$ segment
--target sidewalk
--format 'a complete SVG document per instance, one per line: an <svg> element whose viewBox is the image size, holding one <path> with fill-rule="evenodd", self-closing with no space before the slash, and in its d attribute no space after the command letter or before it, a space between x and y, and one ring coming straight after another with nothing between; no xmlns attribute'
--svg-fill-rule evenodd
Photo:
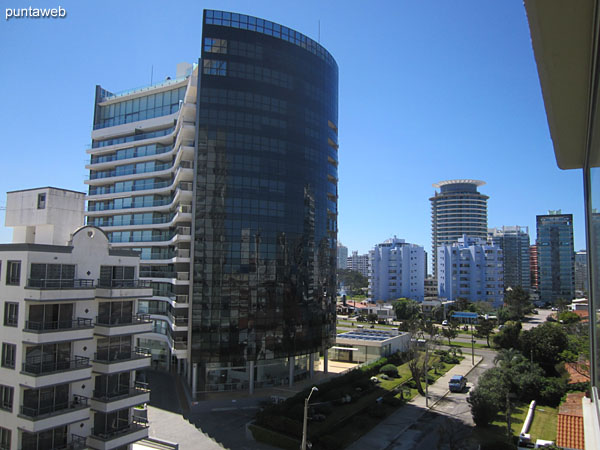
<svg viewBox="0 0 600 450"><path fill-rule="evenodd" d="M387 448L402 434L412 425L418 421L428 410L425 397L418 395L413 400L399 409L347 448L349 450L378 449L382 450ZM475 365L471 365L471 358L465 355L465 358L429 387L429 406L430 408L445 397L448 393L448 383L452 376L457 375L467 376L471 370L479 364L483 358L480 356L475 356Z"/></svg>

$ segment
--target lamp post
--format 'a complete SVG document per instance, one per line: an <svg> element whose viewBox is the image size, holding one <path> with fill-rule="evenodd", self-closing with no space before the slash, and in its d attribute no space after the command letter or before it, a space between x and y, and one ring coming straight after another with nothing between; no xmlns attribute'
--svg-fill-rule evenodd
<svg viewBox="0 0 600 450"><path fill-rule="evenodd" d="M301 450L306 450L307 446L307 422L308 406L310 398L313 392L318 391L318 388L315 386L313 386L308 396L305 400L304 410L303 427Z"/></svg>

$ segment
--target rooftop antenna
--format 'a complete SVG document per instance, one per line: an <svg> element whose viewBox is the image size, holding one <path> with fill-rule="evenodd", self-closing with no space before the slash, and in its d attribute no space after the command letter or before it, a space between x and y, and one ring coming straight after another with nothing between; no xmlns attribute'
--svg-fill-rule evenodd
<svg viewBox="0 0 600 450"><path fill-rule="evenodd" d="M318 21L318 42L320 45L320 18Z"/></svg>
<svg viewBox="0 0 600 450"><path fill-rule="evenodd" d="M150 85L154 84L153 83L153 64L151 67L151 76Z"/></svg>

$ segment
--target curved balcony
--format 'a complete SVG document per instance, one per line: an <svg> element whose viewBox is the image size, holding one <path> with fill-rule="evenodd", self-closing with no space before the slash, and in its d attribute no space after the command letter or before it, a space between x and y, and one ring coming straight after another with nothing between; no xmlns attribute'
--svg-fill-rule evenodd
<svg viewBox="0 0 600 450"><path fill-rule="evenodd" d="M114 349L110 348L94 354L94 358L92 362L94 372L104 374L110 374L140 369L145 368L150 366L150 361L151 355L150 350L145 348L135 347L133 350L129 349Z"/></svg>
<svg viewBox="0 0 600 450"><path fill-rule="evenodd" d="M103 336L112 336L132 334L139 334L151 331L152 327L152 323L148 314L136 314L138 315L123 317L101 316L96 316L96 323L94 333Z"/></svg>
<svg viewBox="0 0 600 450"><path fill-rule="evenodd" d="M136 382L133 387L125 386L116 386L110 391L106 391L94 390L91 400L91 405L94 410L106 413L122 409L149 402L150 396L150 391L147 384Z"/></svg>

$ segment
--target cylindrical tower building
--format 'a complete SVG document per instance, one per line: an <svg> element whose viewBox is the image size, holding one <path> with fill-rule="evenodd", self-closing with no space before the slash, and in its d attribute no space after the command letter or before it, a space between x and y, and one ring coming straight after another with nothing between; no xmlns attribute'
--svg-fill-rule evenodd
<svg viewBox="0 0 600 450"><path fill-rule="evenodd" d="M330 53L313 40L289 28L261 19L233 13L207 10L204 14L199 80L194 195L194 229L189 361L193 363L192 384L198 391L233 390L288 383L309 375L319 353L331 345L335 334L335 284L337 221L337 181L338 67Z"/></svg>
<svg viewBox="0 0 600 450"><path fill-rule="evenodd" d="M437 246L451 244L455 242L465 234L471 237L485 239L487 235L487 201L489 197L478 192L477 188L485 184L482 180L459 179L443 181L433 184L434 188L441 189L430 198L432 211L432 243L433 275L437 280Z"/></svg>

